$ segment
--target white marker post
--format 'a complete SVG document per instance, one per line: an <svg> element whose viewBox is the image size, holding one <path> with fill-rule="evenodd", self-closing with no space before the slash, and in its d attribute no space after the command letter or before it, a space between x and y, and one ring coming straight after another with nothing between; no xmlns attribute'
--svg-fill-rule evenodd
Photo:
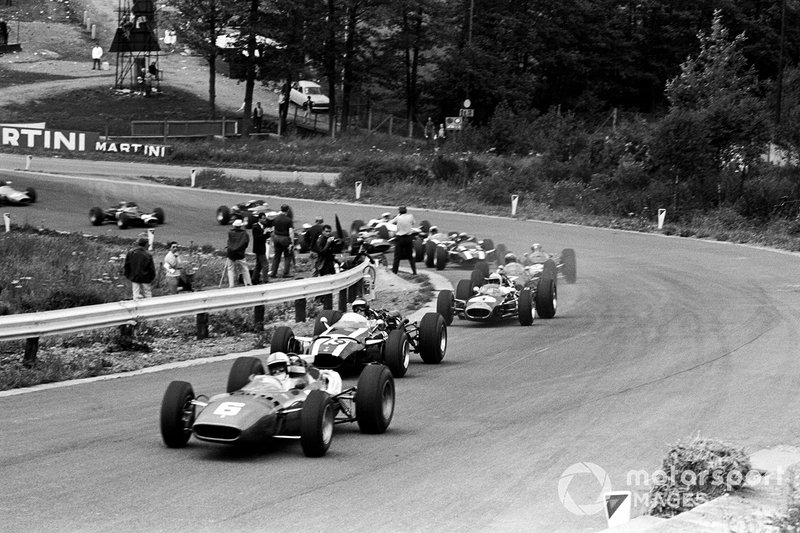
<svg viewBox="0 0 800 533"><path fill-rule="evenodd" d="M658 212L658 228L659 230L663 229L663 226L665 221L666 209L659 209Z"/></svg>
<svg viewBox="0 0 800 533"><path fill-rule="evenodd" d="M32 157L31 155L27 155L26 158L26 165L25 170L30 170L30 166L32 161Z"/></svg>
<svg viewBox="0 0 800 533"><path fill-rule="evenodd" d="M355 184L355 199L360 199L361 194L362 182L363 181L356 181Z"/></svg>
<svg viewBox="0 0 800 533"><path fill-rule="evenodd" d="M11 217L10 213L4 213L3 216L5 227L5 231L6 233L10 232L11 221Z"/></svg>
<svg viewBox="0 0 800 533"><path fill-rule="evenodd" d="M149 228L148 230L147 228L148 241L149 245L148 249L151 253L153 251L154 239L154 234L155 230L153 228Z"/></svg>
<svg viewBox="0 0 800 533"><path fill-rule="evenodd" d="M609 529L624 524L631 520L632 497L632 491L611 491L603 494L604 504L604 508Z"/></svg>
<svg viewBox="0 0 800 533"><path fill-rule="evenodd" d="M196 176L197 172L196 169L192 169L190 175L190 185L193 189L195 187L196 183Z"/></svg>
<svg viewBox="0 0 800 533"><path fill-rule="evenodd" d="M520 196L516 194L512 194L511 197L511 212L512 216L516 216L517 209L519 197Z"/></svg>

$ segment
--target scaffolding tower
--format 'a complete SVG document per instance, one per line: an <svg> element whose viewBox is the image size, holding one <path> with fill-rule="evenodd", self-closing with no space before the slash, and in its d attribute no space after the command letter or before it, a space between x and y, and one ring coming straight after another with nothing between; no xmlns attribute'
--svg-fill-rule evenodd
<svg viewBox="0 0 800 533"><path fill-rule="evenodd" d="M118 0L118 26L109 52L116 55L115 89L129 88L135 91L149 92L152 87L160 88L161 74L158 63L160 48L156 34L157 30L155 0Z"/></svg>

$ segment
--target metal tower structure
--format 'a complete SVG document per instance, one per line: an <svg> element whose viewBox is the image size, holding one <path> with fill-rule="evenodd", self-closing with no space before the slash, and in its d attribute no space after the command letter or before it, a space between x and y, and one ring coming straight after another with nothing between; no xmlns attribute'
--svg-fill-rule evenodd
<svg viewBox="0 0 800 533"><path fill-rule="evenodd" d="M157 29L155 0L118 0L118 27L111 45L110 53L116 54L116 64L115 89L130 88L134 90L141 90L145 84L160 84L161 78L158 63L160 48L156 35Z"/></svg>

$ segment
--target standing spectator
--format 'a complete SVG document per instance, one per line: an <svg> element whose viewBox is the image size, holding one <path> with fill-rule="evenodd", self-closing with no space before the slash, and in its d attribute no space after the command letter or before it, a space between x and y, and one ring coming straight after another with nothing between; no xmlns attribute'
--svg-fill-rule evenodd
<svg viewBox="0 0 800 533"><path fill-rule="evenodd" d="M413 215L409 214L405 205L398 208L398 215L389 222L396 225L397 229L395 235L395 246L392 271L397 275L398 272L400 260L405 258L409 260L413 274L417 275L413 246L413 242L415 234L414 230L415 222Z"/></svg>
<svg viewBox="0 0 800 533"><path fill-rule="evenodd" d="M103 50L99 43L95 41L95 45L92 49L91 55L93 60L93 65L92 70L101 70L101 61L103 54ZM0 30L2 29L2 25L0 25Z"/></svg>
<svg viewBox="0 0 800 533"><path fill-rule="evenodd" d="M263 212L259 214L257 223L252 228L253 242L253 246L252 250L256 257L256 261L252 280L253 284L260 284L263 274L263 283L267 283L268 279L269 265L267 253L267 246L266 242L270 235L271 231L268 226L266 213Z"/></svg>
<svg viewBox="0 0 800 533"><path fill-rule="evenodd" d="M435 144L436 144L435 148L435 152L438 153L443 146L446 139L446 132L444 124L440 124L438 133L434 136Z"/></svg>
<svg viewBox="0 0 800 533"><path fill-rule="evenodd" d="M435 125L430 117L428 117L427 121L424 127L424 135L426 143L426 146L430 147L433 143L436 133Z"/></svg>
<svg viewBox="0 0 800 533"><path fill-rule="evenodd" d="M274 249L273 263L271 269L271 277L277 277L277 272L281 257L283 255L284 261L283 277L289 277L290 269L293 256L292 249L292 243L294 239L294 234L293 219L290 215L290 208L286 203L281 206L281 211L275 218L272 223L273 229L272 241Z"/></svg>
<svg viewBox="0 0 800 533"><path fill-rule="evenodd" d="M134 300L144 298L152 297L152 282L155 278L156 273L152 255L147 251L148 239L145 237L141 237L136 241L137 246L128 252L125 258L123 271L124 275L132 284L132 295Z"/></svg>
<svg viewBox="0 0 800 533"><path fill-rule="evenodd" d="M228 233L228 239L226 249L226 253L227 259L225 267L228 277L229 287L234 287L238 275L242 276L244 285L248 286L252 284L249 271L245 259L246 250L249 243L249 238L248 234L243 228L243 222L240 218L233 221L232 228Z"/></svg>
<svg viewBox="0 0 800 533"><path fill-rule="evenodd" d="M263 109L261 105L261 102L257 102L257 104L253 111L253 118L254 128L256 131L256 133L260 133L262 128L263 116Z"/></svg>
<svg viewBox="0 0 800 533"><path fill-rule="evenodd" d="M185 263L179 256L178 244L175 240L168 243L168 251L164 259L163 264L165 271L165 278L168 294L177 294L179 289L189 292L193 291L191 280L191 274L187 272Z"/></svg>
<svg viewBox="0 0 800 533"><path fill-rule="evenodd" d="M278 104L279 117L284 117L284 110L286 106L287 98L285 89L281 89L281 91L279 95Z"/></svg>
<svg viewBox="0 0 800 533"><path fill-rule="evenodd" d="M325 224L322 216L316 216L314 225L307 229L303 237L305 247L313 253L316 253L316 246L318 238L322 233Z"/></svg>
<svg viewBox="0 0 800 533"><path fill-rule="evenodd" d="M313 103L311 99L311 95L307 96L307 100L303 103L304 119L304 123L309 121L310 114L313 110Z"/></svg>
<svg viewBox="0 0 800 533"><path fill-rule="evenodd" d="M314 245L317 255L314 274L312 275L319 276L326 275L335 273L335 259L336 249L335 242L336 238L332 234L332 229L330 225L324 224L322 228L322 232L317 238L316 244Z"/></svg>
<svg viewBox="0 0 800 533"><path fill-rule="evenodd" d="M149 65L148 70L148 71L154 80L158 81L159 79L159 70L157 64L157 62L154 62Z"/></svg>
<svg viewBox="0 0 800 533"><path fill-rule="evenodd" d="M7 24L3 17L0 17L0 44L7 45L8 43L9 32Z"/></svg>

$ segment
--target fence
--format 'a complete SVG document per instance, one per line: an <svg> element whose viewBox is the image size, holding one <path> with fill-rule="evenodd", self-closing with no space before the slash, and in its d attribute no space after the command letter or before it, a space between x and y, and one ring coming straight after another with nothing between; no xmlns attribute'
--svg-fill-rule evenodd
<svg viewBox="0 0 800 533"><path fill-rule="evenodd" d="M374 289L375 270L368 260L355 267L339 274L282 282L197 292L192 293L110 303L34 313L0 316L0 341L26 340L24 363L31 366L35 361L40 337L60 335L111 327L131 327L142 321L197 314L197 338L205 338L208 334L208 312L248 307L254 307L263 322L264 305L294 301L296 321L306 320L306 299L319 296L325 297L323 305L329 309L333 306L333 294L339 292L338 309L345 310L348 302L358 294L370 292Z"/></svg>
<svg viewBox="0 0 800 533"><path fill-rule="evenodd" d="M163 138L165 142L169 138L179 138L222 136L239 136L239 120L223 118L219 120L174 120L152 121L131 121L131 136L138 138Z"/></svg>

